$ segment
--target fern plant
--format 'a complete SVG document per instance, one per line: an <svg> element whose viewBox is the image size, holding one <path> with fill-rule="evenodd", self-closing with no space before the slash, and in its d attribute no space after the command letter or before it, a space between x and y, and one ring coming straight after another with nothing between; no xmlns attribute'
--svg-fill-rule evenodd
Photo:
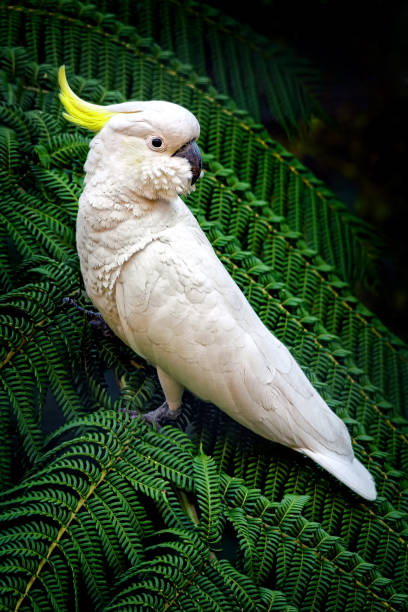
<svg viewBox="0 0 408 612"><path fill-rule="evenodd" d="M26 44L31 59L53 65L64 63L86 78L98 78L106 88L121 91L127 99L171 98L193 110L198 117L202 126L201 144L204 149L212 152L221 163L234 170L242 182L250 182L257 197L266 201L276 214L285 216L291 229L303 233L309 245L321 252L325 259L347 280L358 278L367 266L375 250L375 240L369 227L346 209L320 181L309 172L291 155L269 137L268 132L233 101L218 93L207 78L192 71L190 66L183 64L168 50L164 50L149 39L143 38L135 27L118 22L112 14L102 15L91 6L69 0L62 1L59 10L52 1L39 4L34 0L30 0L25 11L20 5L4 5L0 33L0 37L10 45ZM292 198L276 197L275 187L277 182L281 182L283 191L291 191ZM11 69L16 58L9 59Z"/></svg>
<svg viewBox="0 0 408 612"><path fill-rule="evenodd" d="M146 2L143 21L126 2L115 5L119 19L92 6L71 1L1 5L2 48L0 56L0 182L2 194L0 233L0 276L4 291L0 299L0 576L1 610L169 610L407 610L406 588L408 563L407 500L408 427L403 414L407 396L407 349L352 294L353 272L366 257L371 231L334 199L333 195L232 101L173 55L168 37L160 40L165 50L145 36L154 16ZM155 372L122 343L94 332L79 312L67 309L62 298L72 296L86 306L74 243L74 225L90 135L62 121L56 81L57 66L66 63L73 87L84 98L102 104L132 99L167 98L189 107L201 120L205 173L188 201L221 259L268 327L287 345L326 400L349 426L356 455L374 473L380 497L373 505L363 501L305 458L253 435L215 408L187 395L181 422L158 433L122 412L129 407L147 411L162 400ZM168 29L176 3L169 2L160 23Z"/></svg>
<svg viewBox="0 0 408 612"><path fill-rule="evenodd" d="M264 38L248 27L225 15L217 8L193 0L189 1L171 0L167 2L152 1L139 3L100 0L95 4L104 12L114 12L122 23L129 25L137 25L138 32L143 36L150 37L166 50L173 51L179 61L191 66L202 76L208 74L218 91L234 99L239 108L247 110L256 121L277 122L290 134L297 129L300 120L308 122L312 115L324 115L318 100L320 81L318 71L303 58L296 56L293 51Z"/></svg>

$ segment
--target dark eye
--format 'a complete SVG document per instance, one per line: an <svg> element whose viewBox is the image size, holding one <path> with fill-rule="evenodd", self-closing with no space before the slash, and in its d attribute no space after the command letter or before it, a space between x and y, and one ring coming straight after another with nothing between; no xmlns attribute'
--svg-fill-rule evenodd
<svg viewBox="0 0 408 612"><path fill-rule="evenodd" d="M158 152L162 152L166 150L167 146L164 140L160 137L153 134L151 134L147 136L145 141L147 146L152 150Z"/></svg>

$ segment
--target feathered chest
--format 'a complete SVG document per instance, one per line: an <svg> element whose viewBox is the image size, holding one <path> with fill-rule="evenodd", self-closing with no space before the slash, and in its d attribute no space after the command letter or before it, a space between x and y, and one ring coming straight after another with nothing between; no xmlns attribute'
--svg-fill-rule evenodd
<svg viewBox="0 0 408 612"><path fill-rule="evenodd" d="M112 292L121 267L139 247L132 237L132 221L124 211L109 210L102 207L94 207L82 196L78 214L76 235L78 252L80 259L82 273L87 291L91 298L96 295L107 294Z"/></svg>
<svg viewBox="0 0 408 612"><path fill-rule="evenodd" d="M113 295L116 282L123 266L131 257L178 224L186 214L190 215L181 200L152 202L143 201L131 194L124 195L117 192L108 193L99 191L94 185L88 183L79 201L76 233L77 247L81 265L81 270L89 297L93 300L99 296Z"/></svg>

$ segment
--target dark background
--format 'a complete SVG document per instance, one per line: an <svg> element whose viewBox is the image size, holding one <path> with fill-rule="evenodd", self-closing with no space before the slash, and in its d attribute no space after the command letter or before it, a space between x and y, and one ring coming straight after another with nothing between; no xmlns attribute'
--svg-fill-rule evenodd
<svg viewBox="0 0 408 612"><path fill-rule="evenodd" d="M372 224L385 243L380 257L367 284L355 288L360 298L395 333L408 341L408 305L407 226L406 215L408 199L407 143L408 85L408 2L353 1L310 0L303 2L265 0L254 4L250 12L247 5L227 1L221 2L223 10L262 34L295 50L321 71L322 79L321 101L331 121L314 120L309 128L302 127L299 136L290 141L273 121L268 126L273 136L281 142L333 190L336 196L360 216Z"/></svg>

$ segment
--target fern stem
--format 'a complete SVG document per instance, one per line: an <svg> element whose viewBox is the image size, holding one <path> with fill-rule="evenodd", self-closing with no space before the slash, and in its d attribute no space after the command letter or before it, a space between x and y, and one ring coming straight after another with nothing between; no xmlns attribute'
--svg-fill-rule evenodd
<svg viewBox="0 0 408 612"><path fill-rule="evenodd" d="M38 330L38 328L45 324L48 321L45 319L40 321L36 328L26 337L23 337L20 343L16 348L11 350L0 364L0 370L9 362L10 362L13 357L18 354L23 347L30 341Z"/></svg>
<svg viewBox="0 0 408 612"><path fill-rule="evenodd" d="M196 508L193 502L190 501L186 493L182 490L178 490L177 493L181 503L183 509L186 514L192 521L195 525L199 525L199 519ZM217 558L214 552L210 550L209 553L209 559L210 561Z"/></svg>
<svg viewBox="0 0 408 612"><path fill-rule="evenodd" d="M199 520L197 512L195 506L188 498L187 494L183 490L178 490L177 492L183 509L186 514L192 521L195 525L199 525Z"/></svg>
<svg viewBox="0 0 408 612"><path fill-rule="evenodd" d="M18 611L25 598L28 594L36 580L39 576L43 568L48 561L59 542L82 507L93 493L98 486L102 483L106 476L109 467L109 463L107 468L103 470L99 480L91 485L87 495L79 498L76 508L72 511L69 519L66 525L60 527L56 539L51 544L48 550L46 557L41 560L37 569L36 573L32 576L27 584L25 591L21 596L16 605L14 612ZM109 462L112 463L113 459Z"/></svg>

